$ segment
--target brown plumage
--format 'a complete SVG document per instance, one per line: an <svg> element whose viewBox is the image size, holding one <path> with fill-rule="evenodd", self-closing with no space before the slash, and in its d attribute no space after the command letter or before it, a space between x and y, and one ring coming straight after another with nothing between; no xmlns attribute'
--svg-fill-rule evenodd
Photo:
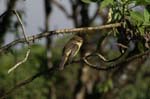
<svg viewBox="0 0 150 99"><path fill-rule="evenodd" d="M73 58L78 52L81 46L82 46L83 40L82 38L76 35L74 37L70 39L64 47L63 49L61 63L60 61L59 69L62 70L63 70L65 65L67 62L71 62Z"/></svg>

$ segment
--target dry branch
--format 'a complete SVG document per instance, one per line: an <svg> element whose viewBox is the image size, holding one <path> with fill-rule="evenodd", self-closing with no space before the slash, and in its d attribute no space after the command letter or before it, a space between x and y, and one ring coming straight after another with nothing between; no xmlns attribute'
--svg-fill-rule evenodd
<svg viewBox="0 0 150 99"><path fill-rule="evenodd" d="M21 19L17 11L15 10L13 10L13 12L16 16L21 26L22 32L23 30L23 35L27 43L28 44L29 44L25 30L25 28Z"/></svg>
<svg viewBox="0 0 150 99"><path fill-rule="evenodd" d="M29 48L24 59L16 63L13 67L8 70L8 74L14 70L22 64L26 62L28 58L30 53L30 49Z"/></svg>
<svg viewBox="0 0 150 99"><path fill-rule="evenodd" d="M113 23L115 24L101 25L103 26L89 27L78 28L68 29L63 29L52 31L43 32L39 34L30 36L28 37L27 38L28 41L34 41L38 39L52 35L62 34L73 33L92 33L97 32L103 29L114 28L121 26L122 23ZM0 48L0 53L1 53L7 50L11 47L14 46L19 43L24 43L26 42L25 38L21 38L16 40L15 40L11 42L10 43L5 45Z"/></svg>
<svg viewBox="0 0 150 99"><path fill-rule="evenodd" d="M90 63L89 63L86 58L87 57L83 58L84 63L88 65L86 66L88 66L94 69L99 70L105 70L103 71L114 69L114 68L122 66L121 64L128 63L136 59L140 58L144 56L149 56L150 54L150 50L147 50L147 51L133 56L126 59L120 60L122 61L118 61L116 62L111 64L110 66L108 65L105 67L98 66Z"/></svg>
<svg viewBox="0 0 150 99"><path fill-rule="evenodd" d="M29 47L30 45L30 44L27 37L25 30L25 28L21 19L18 12L15 10L9 10L5 12L0 16L1 17L2 17L6 15L8 13L13 12L13 15L14 13L17 18L21 26L22 32L23 30L23 35L25 40ZM30 53L30 48L29 48L26 54L26 57L21 61L17 63L10 69L9 69L8 73L9 73L14 70L22 64L25 63L28 58L28 57Z"/></svg>

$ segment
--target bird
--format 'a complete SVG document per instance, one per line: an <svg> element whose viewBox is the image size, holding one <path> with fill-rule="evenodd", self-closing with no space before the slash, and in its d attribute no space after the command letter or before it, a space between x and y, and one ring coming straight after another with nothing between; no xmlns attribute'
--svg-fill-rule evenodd
<svg viewBox="0 0 150 99"><path fill-rule="evenodd" d="M74 56L77 54L81 47L83 43L83 38L77 35L74 36L68 41L64 47L62 52L62 56L61 61L59 65L59 70L63 70L66 63L68 63L72 62Z"/></svg>

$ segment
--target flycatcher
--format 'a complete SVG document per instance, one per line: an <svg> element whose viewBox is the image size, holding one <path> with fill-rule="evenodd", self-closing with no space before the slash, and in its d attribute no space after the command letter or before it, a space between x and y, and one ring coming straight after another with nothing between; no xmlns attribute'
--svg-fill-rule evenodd
<svg viewBox="0 0 150 99"><path fill-rule="evenodd" d="M78 52L83 43L83 39L79 36L75 35L74 37L70 39L64 47L63 49L61 63L60 61L59 69L62 70L63 70L65 65L67 62L71 62L73 59L73 58Z"/></svg>

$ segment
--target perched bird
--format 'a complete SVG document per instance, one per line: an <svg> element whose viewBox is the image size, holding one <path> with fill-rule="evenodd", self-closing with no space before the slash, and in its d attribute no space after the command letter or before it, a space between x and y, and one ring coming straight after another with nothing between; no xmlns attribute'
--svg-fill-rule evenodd
<svg viewBox="0 0 150 99"><path fill-rule="evenodd" d="M78 52L83 43L83 39L79 36L75 35L74 37L70 39L64 47L63 49L61 63L60 61L59 68L61 70L65 69L64 68L64 66L67 62L71 62L73 58Z"/></svg>

